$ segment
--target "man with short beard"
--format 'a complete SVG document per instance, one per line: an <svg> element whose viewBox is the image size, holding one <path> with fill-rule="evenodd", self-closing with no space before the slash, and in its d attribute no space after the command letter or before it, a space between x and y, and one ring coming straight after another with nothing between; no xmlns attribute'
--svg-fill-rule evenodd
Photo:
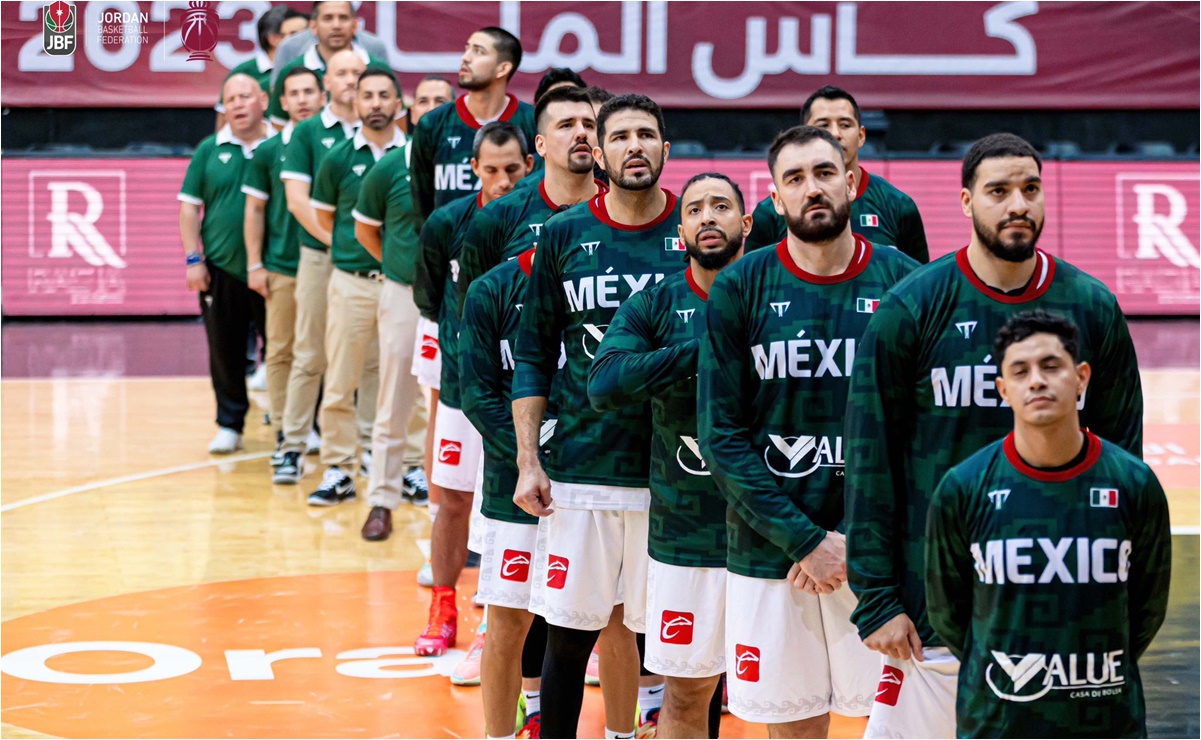
<svg viewBox="0 0 1201 740"><path fill-rule="evenodd" d="M993 338L1013 313L1038 307L1067 317L1079 327L1079 359L1093 366L1093 379L1080 403L1082 426L1138 456L1142 454L1142 395L1135 351L1117 299L1101 282L1036 247L1046 213L1039 155L1029 143L1013 134L988 135L973 145L962 165L961 209L974 225L969 245L928 265L900 284L879 304L857 349L846 416L847 561L849 582L859 602L852 618L867 646L883 654L883 673L865 735L872 737L954 737L957 660L936 636L927 619L924 575L928 507L935 487L949 469L1012 429L1012 414L996 392Z"/></svg>
<svg viewBox="0 0 1201 740"><path fill-rule="evenodd" d="M705 328L707 294L719 272L742 256L743 241L752 224L739 187L723 174L708 172L696 175L682 188L679 237L687 253L687 268L636 294L619 308L602 341L589 373L588 394L594 408L604 412L651 401L653 432L651 447L648 608L645 668L667 679L656 736L671 738L716 737L720 722L720 677L725 670L726 504L698 451L696 381L698 351Z"/></svg>
<svg viewBox="0 0 1201 740"><path fill-rule="evenodd" d="M407 140L396 124L395 115L401 103L400 87L390 72L368 68L359 79L356 106L363 125L353 138L336 145L324 160L313 187L311 201L321 225L332 234L331 255L333 270L330 278L325 343L328 359L321 413L322 440L321 461L327 468L321 484L308 498L309 505L330 506L356 497L354 477L359 460L358 447L370 454L372 426L363 428L356 424L355 403L356 392L362 405L371 409L372 424L378 396L379 374L378 309L384 278L381 263L356 240L353 213L365 175L391 148L404 146ZM369 476L366 463L358 472Z"/></svg>
<svg viewBox="0 0 1201 740"><path fill-rule="evenodd" d="M507 86L522 61L522 47L517 38L503 28L486 27L469 36L462 58L458 81L461 89L468 91L451 105L444 105L424 115L413 133L411 165L411 182L415 207L421 218L428 218L434 209L480 189L479 178L472 172L471 161L475 134L486 123L497 120L511 122L522 131L528 142L532 142L537 134L532 107L507 92Z"/></svg>
<svg viewBox="0 0 1201 740"><path fill-rule="evenodd" d="M622 95L609 100L597 114L599 145L592 154L609 172L612 189L549 219L543 226L518 331L513 386L513 413L517 437L519 478L513 501L528 513L542 517L529 607L548 621L548 641L543 673L542 727L545 737L575 737L583 693L585 671L593 645L598 644L609 737L632 737L639 670L636 634L644 631L649 491L650 408L645 402L610 413L597 412L587 401L587 373L598 346L620 303L679 269L677 198L658 184L669 150L661 108L643 95ZM551 391L559 419L544 470L539 454L540 429ZM566 363L560 370L561 340L566 350Z"/></svg>
<svg viewBox="0 0 1201 740"><path fill-rule="evenodd" d="M879 248L851 230L848 216L856 182L844 165L840 143L824 129L800 125L777 136L767 156L775 187L773 196L788 225L788 236L774 248L755 251L718 276L710 292L699 362L698 393L700 446L709 470L730 505L728 517L726 653L731 659L728 690L730 712L745 721L767 723L771 737L827 737L831 710L848 717L868 714L878 660L859 640L849 619L855 602L845 585L841 432L855 343L867 326L871 309L887 290L919 266L898 250Z"/></svg>

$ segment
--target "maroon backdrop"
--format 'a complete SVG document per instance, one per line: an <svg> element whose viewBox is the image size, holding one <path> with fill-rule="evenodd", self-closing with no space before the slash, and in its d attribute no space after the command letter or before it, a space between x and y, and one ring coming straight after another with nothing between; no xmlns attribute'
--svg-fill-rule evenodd
<svg viewBox="0 0 1201 740"><path fill-rule="evenodd" d="M197 296L186 291L176 195L187 160L16 160L5 161L0 182L2 244L2 308L4 315L145 315L198 313ZM1200 294L1201 192L1198 165L1190 163L1047 162L1044 172L1048 215L1040 246L1100 278L1116 293L1126 313L1198 315ZM865 166L914 196L923 216L933 258L966 245L971 226L959 209L959 162L950 161L865 162ZM679 160L669 163L662 182L675 191L693 174L711 169L727 173L739 182L751 203L767 195L771 180L760 160Z"/></svg>
<svg viewBox="0 0 1201 740"><path fill-rule="evenodd" d="M381 35L408 91L427 73L456 74L464 41L475 28L497 24L519 33L527 55L513 90L528 99L540 73L551 66L569 66L584 73L589 82L616 92L642 92L669 107L796 107L806 92L828 82L852 90L864 107L954 109L1198 108L1200 9L1196 3L1126 2L957 2L951 3L709 2L507 2L364 2L359 12L365 28ZM42 1L0 3L0 66L3 70L3 106L212 106L225 71L254 55L255 20L271 3L248 1L211 3L221 17L215 61L188 61L179 33L186 2L77 2L78 42L73 57L51 57L42 52ZM105 12L132 11L135 20L127 24L104 23Z"/></svg>

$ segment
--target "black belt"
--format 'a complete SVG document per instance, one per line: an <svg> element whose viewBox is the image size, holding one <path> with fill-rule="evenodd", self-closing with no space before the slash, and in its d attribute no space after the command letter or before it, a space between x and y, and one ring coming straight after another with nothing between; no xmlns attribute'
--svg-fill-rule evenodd
<svg viewBox="0 0 1201 740"><path fill-rule="evenodd" d="M366 271L368 272L358 271L345 271L349 274L356 277L371 280L377 282L383 282L385 278L385 274L379 270Z"/></svg>

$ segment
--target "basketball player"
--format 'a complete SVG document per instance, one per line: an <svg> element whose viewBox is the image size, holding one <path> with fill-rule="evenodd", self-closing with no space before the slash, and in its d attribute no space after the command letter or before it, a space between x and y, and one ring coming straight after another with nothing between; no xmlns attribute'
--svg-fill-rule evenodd
<svg viewBox="0 0 1201 740"><path fill-rule="evenodd" d="M923 264L929 261L928 247L920 214L913 200L877 174L868 173L859 163L859 151L866 140L866 131L861 122L860 108L852 96L840 88L825 86L811 95L802 107L801 118L803 124L820 127L832 134L842 144L847 170L854 173L857 189L851 212L851 228L877 246L896 248ZM748 251L776 244L786 236L786 223L769 194L754 210L754 225L746 247Z"/></svg>
<svg viewBox="0 0 1201 740"><path fill-rule="evenodd" d="M518 334L513 399L520 475L514 501L528 512L541 517L531 608L548 622L548 643L543 675L543 733L549 737L574 737L582 701L584 674L592 647L600 640L602 687L606 700L607 735L631 737L639 671L635 633L645 630L650 422L648 404L642 403L610 414L593 410L586 398L587 371L618 304L679 269L677 197L658 184L669 150L660 107L644 95L622 95L609 100L597 114L599 145L593 155L608 171L613 189L550 219L543 227ZM539 433L553 379L556 383L558 423L545 471L538 455ZM560 337L566 348L566 366L559 371Z"/></svg>
<svg viewBox="0 0 1201 740"><path fill-rule="evenodd" d="M874 703L866 732L869 737L954 737L957 660L935 635L928 622L924 587L926 514L931 494L947 470L1012 429L1012 415L994 390L995 358L992 338L1015 311L1042 307L1071 319L1080 330L1079 359L1093 367L1088 392L1080 401L1082 424L1136 456L1141 455L1143 405L1137 361L1126 323L1115 297L1101 282L1036 247L1046 213L1039 155L1029 143L1011 134L993 134L976 142L963 160L961 209L973 223L969 245L930 264L896 287L881 303L857 349L846 422L848 579L860 603L852 617L866 645L885 655L879 702Z"/></svg>
<svg viewBox="0 0 1201 740"><path fill-rule="evenodd" d="M720 719L719 679L725 670L726 503L699 454L696 414L697 353L705 325L704 315L708 292L718 272L742 256L742 243L752 224L739 187L725 175L709 172L696 175L682 188L679 237L687 250L688 266L657 285L635 294L616 313L589 372L588 394L594 408L607 411L651 400L654 433L651 449L649 555L647 598L648 629L645 666L667 679L658 726L658 737L716 737Z"/></svg>
<svg viewBox="0 0 1201 740"><path fill-rule="evenodd" d="M926 568L929 619L935 631L962 662L958 684L957 737L1147 737L1143 686L1137 663L1165 619L1171 573L1171 530L1166 497L1153 471L1139 459L1081 426L1077 400L1085 395L1092 372L1088 363L1078 361L1077 330L1069 321L1038 309L1013 315L996 337L997 391L1013 410L1013 431L949 470L933 495L929 515Z"/></svg>

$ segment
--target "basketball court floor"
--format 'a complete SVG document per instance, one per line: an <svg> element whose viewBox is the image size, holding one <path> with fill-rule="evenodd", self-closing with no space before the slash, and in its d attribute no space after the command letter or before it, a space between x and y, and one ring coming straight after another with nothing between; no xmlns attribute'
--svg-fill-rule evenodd
<svg viewBox="0 0 1201 740"><path fill-rule="evenodd" d="M320 477L311 473L299 486L271 486L267 459L274 445L261 416L266 394L251 394L257 405L248 419L245 452L225 458L207 456L214 406L202 329L192 322L7 322L3 328L0 476L0 643L0 735L7 737L479 737L482 732L480 689L451 687L447 676L467 645L482 612L469 606L475 572L468 571L460 584L460 650L438 661L414 657L410 646L424 623L430 594L414 582L428 547L429 519L426 510L402 506L389 541L369 544L358 535L367 510L361 478L359 502L312 510L303 501ZM1198 560L1201 393L1197 320L1133 322L1146 402L1146 454L1169 494L1174 535L1172 594L1168 620L1142 664L1151 736L1198 736ZM588 689L580 737L604 736L599 689ZM725 716L722 737L765 737L765 729ZM860 737L864 722L836 717L831 736Z"/></svg>

